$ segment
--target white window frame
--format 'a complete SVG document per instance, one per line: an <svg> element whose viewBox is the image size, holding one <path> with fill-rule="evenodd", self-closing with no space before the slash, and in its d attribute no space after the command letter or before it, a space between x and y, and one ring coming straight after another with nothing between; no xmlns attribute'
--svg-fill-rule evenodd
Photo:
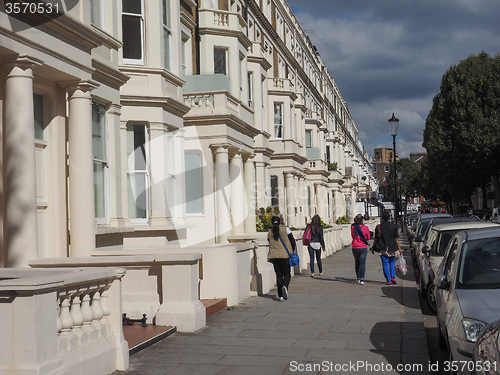
<svg viewBox="0 0 500 375"><path fill-rule="evenodd" d="M163 32L163 62L165 70L171 71L172 67L172 34L171 15L172 13L170 0L162 0L162 8L163 14L162 18Z"/></svg>
<svg viewBox="0 0 500 375"><path fill-rule="evenodd" d="M223 74L227 76L229 75L228 72L228 49L224 47L222 47L214 46L214 74ZM224 55L225 66L224 67L225 72L216 72L216 62L215 64L216 58L216 51L223 51Z"/></svg>
<svg viewBox="0 0 500 375"><path fill-rule="evenodd" d="M90 0L91 6L91 24L103 30L105 29L105 0Z"/></svg>
<svg viewBox="0 0 500 375"><path fill-rule="evenodd" d="M131 65L144 65L145 43L145 21L144 0L140 0L141 2L141 14L131 13L122 12L122 26L123 24L123 16L132 17L140 17L140 30L141 36L140 34L141 46L141 59L135 59L127 58L123 55L123 63Z"/></svg>
<svg viewBox="0 0 500 375"><path fill-rule="evenodd" d="M312 130L306 130L305 133L305 147L308 148L312 148Z"/></svg>
<svg viewBox="0 0 500 375"><path fill-rule="evenodd" d="M109 206L110 208L109 199L110 201L109 180L109 136L107 122L107 110L106 106L98 102L92 101L92 112L97 106L102 112L102 122L101 124L103 128L101 133L103 137L104 147L103 159L98 158L94 149L93 150L93 164L95 168L96 164L100 164L102 166L103 182L103 206L104 214L101 218L94 210L95 215L95 219L98 225L108 225L110 221ZM94 193L96 195L95 184L95 170L94 171ZM92 127L94 131L94 120L92 121ZM96 198L94 194L94 200ZM94 132L93 133L93 139L94 137ZM94 206L95 211L96 206Z"/></svg>
<svg viewBox="0 0 500 375"><path fill-rule="evenodd" d="M139 174L144 175L145 197L145 218L132 218L129 211L129 217L131 224L149 224L151 206L150 197L150 177L149 134L149 129L147 125L142 123L129 123L127 126L127 132L130 132L129 128L132 128L136 126L142 126L144 129L144 134L145 140L144 144L145 162L145 170L136 170L134 163L136 158L128 154L129 150L129 145L127 144L127 176ZM127 188L127 204L129 204L130 195L131 193ZM128 186L131 184L127 181ZM127 135L127 141L128 143L128 133ZM134 155L138 155L136 151Z"/></svg>
<svg viewBox="0 0 500 375"><path fill-rule="evenodd" d="M253 109L254 108L253 97L253 72L248 72L247 76L248 78L248 103L249 107Z"/></svg>
<svg viewBox="0 0 500 375"><path fill-rule="evenodd" d="M194 150L185 151L185 163L184 167L185 171L185 176L186 198L186 216L200 216L204 215L204 192L203 181L204 177L203 172L203 156L198 151ZM188 174L188 170L186 166L186 160L188 160L190 155L196 155L199 159L200 183L200 194L199 201L200 199L201 208L200 212L189 212L188 208L187 195L187 188L192 184L187 180Z"/></svg>
<svg viewBox="0 0 500 375"><path fill-rule="evenodd" d="M274 131L274 135L276 139L283 139L284 137L283 116L283 103L278 102L274 102L273 109L273 115ZM276 112L279 107L280 114L279 112L279 118L277 118L277 112Z"/></svg>

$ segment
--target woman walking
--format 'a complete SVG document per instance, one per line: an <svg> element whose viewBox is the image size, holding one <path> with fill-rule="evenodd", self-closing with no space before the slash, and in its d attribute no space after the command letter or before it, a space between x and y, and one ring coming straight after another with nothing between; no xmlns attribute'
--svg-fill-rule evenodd
<svg viewBox="0 0 500 375"><path fill-rule="evenodd" d="M389 211L384 211L382 215L382 222L375 231L375 241L378 241L380 237L385 244L385 249L379 253L382 261L383 272L387 285L396 284L395 275L395 257L396 253L402 254L402 250L399 243L398 226L392 223L391 222L391 215Z"/></svg>
<svg viewBox="0 0 500 375"><path fill-rule="evenodd" d="M289 257L288 252L295 252L296 248L296 244L292 234L287 227L281 224L281 219L277 216L273 216L271 219L272 227L268 233L269 250L268 255L268 261L272 263L273 265L276 276L276 281L278 292L279 301L288 300L288 289L291 277L291 273L289 263ZM288 251L285 249L285 245Z"/></svg>
<svg viewBox="0 0 500 375"><path fill-rule="evenodd" d="M316 257L319 273L321 277L323 274L323 270L321 258L321 250L325 251L325 247L323 229L320 216L316 214L313 217L309 225L311 230L311 241L308 246L308 250L310 257L310 261L311 277L315 277L314 266L314 258Z"/></svg>
<svg viewBox="0 0 500 375"><path fill-rule="evenodd" d="M354 257L355 261L355 270L357 278L357 282L364 286L365 266L367 254L368 242L370 239L370 232L368 227L363 224L363 215L359 214L354 218L354 222L351 226L352 246L352 253Z"/></svg>

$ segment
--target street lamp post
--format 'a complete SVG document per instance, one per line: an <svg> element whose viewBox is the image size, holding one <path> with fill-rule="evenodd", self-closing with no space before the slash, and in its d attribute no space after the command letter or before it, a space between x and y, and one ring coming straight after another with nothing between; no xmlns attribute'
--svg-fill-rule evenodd
<svg viewBox="0 0 500 375"><path fill-rule="evenodd" d="M400 209L403 213L403 218L405 212L402 200L402 172L400 171L398 171L397 174L399 182L399 201L398 201L401 206L400 205Z"/></svg>
<svg viewBox="0 0 500 375"><path fill-rule="evenodd" d="M399 119L397 119L393 113L391 118L388 120L390 131L390 133L393 138L393 150L394 172L394 190L395 212L395 220L397 224L399 213L397 198L397 181L396 158L396 137L398 133Z"/></svg>

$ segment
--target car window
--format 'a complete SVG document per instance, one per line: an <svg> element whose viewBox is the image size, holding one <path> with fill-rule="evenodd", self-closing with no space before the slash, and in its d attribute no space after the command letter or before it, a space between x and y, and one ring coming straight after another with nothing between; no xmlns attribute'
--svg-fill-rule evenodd
<svg viewBox="0 0 500 375"><path fill-rule="evenodd" d="M494 288L500 288L500 238L488 238L486 239L473 240L465 243L460 258L457 288L487 289Z"/></svg>
<svg viewBox="0 0 500 375"><path fill-rule="evenodd" d="M429 222L422 222L418 228L418 231L417 236L422 236L427 228L429 224Z"/></svg>
<svg viewBox="0 0 500 375"><path fill-rule="evenodd" d="M443 272L443 274L449 274L450 281L453 277L453 273L452 271L456 254L458 248L459 242L460 237L458 237L453 240L453 242L449 248L448 248L446 261L445 266Z"/></svg>
<svg viewBox="0 0 500 375"><path fill-rule="evenodd" d="M458 230L455 230L451 231L441 231L436 242L436 246L433 249L434 254L439 256L443 256L451 238L458 232Z"/></svg>
<svg viewBox="0 0 500 375"><path fill-rule="evenodd" d="M431 252L434 252L435 247L437 243L436 241L437 235L437 231L433 229L429 235L429 237L427 243Z"/></svg>

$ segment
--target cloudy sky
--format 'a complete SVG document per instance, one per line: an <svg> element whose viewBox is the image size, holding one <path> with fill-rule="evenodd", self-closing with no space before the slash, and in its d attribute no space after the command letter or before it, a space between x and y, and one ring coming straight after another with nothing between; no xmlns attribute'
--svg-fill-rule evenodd
<svg viewBox="0 0 500 375"><path fill-rule="evenodd" d="M433 97L439 92L442 75L452 66L469 56L485 51L492 56L500 54L500 1L496 0L287 0L302 27L309 36L335 80L348 106L360 133L361 139L369 154L373 157L373 149L379 147L393 147L387 121L394 112L400 123L396 147L401 157L408 157L410 152L424 152L422 145L425 121L431 107Z"/></svg>

